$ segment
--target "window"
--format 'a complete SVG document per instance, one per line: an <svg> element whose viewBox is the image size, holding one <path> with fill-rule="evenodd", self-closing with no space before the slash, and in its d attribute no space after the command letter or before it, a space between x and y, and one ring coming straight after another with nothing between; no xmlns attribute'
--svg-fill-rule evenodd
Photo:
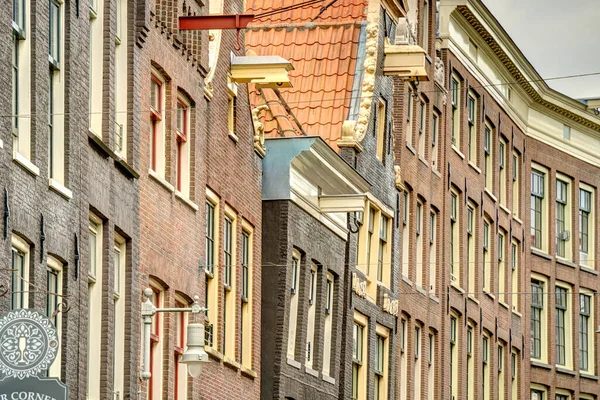
<svg viewBox="0 0 600 400"><path fill-rule="evenodd" d="M475 378L473 346L474 334L474 329L470 322L467 329L467 367L466 371L467 389L467 399L474 398L475 388Z"/></svg>
<svg viewBox="0 0 600 400"><path fill-rule="evenodd" d="M436 170L438 170L438 141L439 135L440 117L438 113L434 111L432 119L432 153L431 157L432 163L432 167Z"/></svg>
<svg viewBox="0 0 600 400"><path fill-rule="evenodd" d="M491 191L493 183L492 158L492 129L490 125L486 122L484 132L484 186Z"/></svg>
<svg viewBox="0 0 600 400"><path fill-rule="evenodd" d="M224 270L223 325L223 354L231 360L235 359L236 328L237 292L236 288L237 264L236 256L237 236L237 224L235 211L226 206L225 213L223 231L223 262Z"/></svg>
<svg viewBox="0 0 600 400"><path fill-rule="evenodd" d="M436 386L435 371L435 363L436 359L435 354L435 342L436 338L434 333L429 333L429 352L428 375L428 400L433 400Z"/></svg>
<svg viewBox="0 0 600 400"><path fill-rule="evenodd" d="M407 399L408 374L407 337L408 322L403 318L401 319L400 334L400 358L400 374L401 372L400 381L400 399L405 400Z"/></svg>
<svg viewBox="0 0 600 400"><path fill-rule="evenodd" d="M437 245L437 214L435 211L431 211L430 216L430 229L429 252L429 289L430 293L436 293L437 264L437 253L436 249Z"/></svg>
<svg viewBox="0 0 600 400"><path fill-rule="evenodd" d="M579 248L580 256L580 264L586 266L594 266L594 229L595 223L594 219L593 206L594 202L593 189L586 185L580 183L579 196L579 210L580 244Z"/></svg>
<svg viewBox="0 0 600 400"><path fill-rule="evenodd" d="M389 222L389 218L383 215L380 215L379 237L378 256L377 280L381 283L384 279L385 264L387 261L386 256L388 253L388 246Z"/></svg>
<svg viewBox="0 0 600 400"><path fill-rule="evenodd" d="M174 400L187 399L187 385L188 381L186 364L180 363L181 357L183 356L187 339L186 339L188 320L188 312L174 312L174 324L173 329L175 338L173 351L174 353L174 366L175 370L174 389ZM176 301L175 304L176 308L185 308L189 307L188 302L180 297L176 297Z"/></svg>
<svg viewBox="0 0 600 400"><path fill-rule="evenodd" d="M375 302L377 291L377 281L389 288L391 277L391 245L389 241L391 234L392 223L390 215L394 212L390 210L383 211L373 203L367 201L366 208L369 212L365 215L366 221L360 226L359 233L358 268L364 272L368 277L367 284L367 298L371 301Z"/></svg>
<svg viewBox="0 0 600 400"><path fill-rule="evenodd" d="M498 254L498 291L499 301L506 303L506 286L505 282L506 278L505 263L504 264L505 241L505 237L506 233L504 231L500 231L498 238L498 246L497 250Z"/></svg>
<svg viewBox="0 0 600 400"><path fill-rule="evenodd" d="M323 374L329 377L331 370L331 360L332 328L334 305L335 276L329 272L327 274L327 279L325 313L325 323L323 349Z"/></svg>
<svg viewBox="0 0 600 400"><path fill-rule="evenodd" d="M148 400L159 400L162 398L163 384L163 354L164 342L163 338L165 330L164 327L164 317L163 313L158 313L152 318L151 333L151 344L150 367L151 377L148 386ZM150 281L150 287L153 292L150 301L158 308L164 308L164 289L156 282Z"/></svg>
<svg viewBox="0 0 600 400"><path fill-rule="evenodd" d="M511 354L511 387L512 399L518 399L519 385L519 373L518 366L520 357L514 349Z"/></svg>
<svg viewBox="0 0 600 400"><path fill-rule="evenodd" d="M252 333L253 323L253 295L252 297L253 285L252 279L253 273L252 260L253 250L252 246L253 232L253 228L246 222L242 221L243 228L241 245L242 249L241 258L242 275L241 292L241 320L240 324L241 328L240 336L241 348L241 364L247 368L252 369L252 349L253 337Z"/></svg>
<svg viewBox="0 0 600 400"><path fill-rule="evenodd" d="M13 235L12 238L12 266L11 289L11 310L14 310L29 307L29 282L30 248L28 243L22 239Z"/></svg>
<svg viewBox="0 0 600 400"><path fill-rule="evenodd" d="M355 312L354 316L353 335L352 371L352 398L358 400L365 400L367 395L366 377L367 365L363 365L363 361L368 360L367 347L367 340L368 336L367 331L367 318L362 315Z"/></svg>
<svg viewBox="0 0 600 400"><path fill-rule="evenodd" d="M312 368L313 363L315 320L315 305L317 286L317 266L312 263L310 274L308 297L308 323L306 345L306 355L305 362L307 367Z"/></svg>
<svg viewBox="0 0 600 400"><path fill-rule="evenodd" d="M31 33L30 8L30 0L13 0L12 35L12 110L13 157L17 158L19 154L28 160L31 160L31 132L30 128L31 94L30 76L31 64L31 40L26 40Z"/></svg>
<svg viewBox="0 0 600 400"><path fill-rule="evenodd" d="M544 396L545 391L535 389L531 389L531 393L530 391L531 396L531 400L546 400Z"/></svg>
<svg viewBox="0 0 600 400"><path fill-rule="evenodd" d="M451 198L451 219L450 226L451 224L450 237L450 265L451 281L460 284L459 249L459 241L458 226L459 228L458 218L459 214L458 209L458 194L452 191Z"/></svg>
<svg viewBox="0 0 600 400"><path fill-rule="evenodd" d="M102 255L103 224L101 220L94 215L90 214L89 227L88 249L89 253L88 266L88 325L87 380L87 398L96 400L100 398L100 379L101 357L101 334L103 326L101 317L102 313L103 260Z"/></svg>
<svg viewBox="0 0 600 400"><path fill-rule="evenodd" d="M115 234L113 253L114 283L113 292L114 322L114 334L112 342L113 346L113 390L115 393L115 397L120 399L124 397L125 380L125 326L126 322L125 318L126 302L126 244L125 239L119 235Z"/></svg>
<svg viewBox="0 0 600 400"><path fill-rule="evenodd" d="M421 99L420 106L420 110L419 133L419 144L418 142L419 150L419 155L425 158L425 144L426 132L427 110L427 105L425 101Z"/></svg>
<svg viewBox="0 0 600 400"><path fill-rule="evenodd" d="M376 213L374 208L369 207L368 219L367 224L368 231L367 232L367 237L366 260L366 271L367 275L370 275L371 269L371 260L373 237L375 230L375 223Z"/></svg>
<svg viewBox="0 0 600 400"><path fill-rule="evenodd" d="M482 271L483 289L489 292L491 289L491 261L490 232L490 228L491 222L487 220L484 220L483 241L483 264Z"/></svg>
<svg viewBox="0 0 600 400"><path fill-rule="evenodd" d="M556 183L556 255L565 258L567 255L567 244L570 234L568 226L569 226L569 220L567 216L569 212L568 201L568 183L562 180L557 180Z"/></svg>
<svg viewBox="0 0 600 400"><path fill-rule="evenodd" d="M517 153L513 153L512 162L512 211L514 216L519 217L520 213L519 212L519 203L520 199L519 195L520 191L520 173L519 169L520 161L519 155Z"/></svg>
<svg viewBox="0 0 600 400"><path fill-rule="evenodd" d="M474 209L474 205L469 204L467 208L467 262L468 294L474 296L476 291L475 284L475 265L475 251L476 253L475 245L475 241L474 216L475 212Z"/></svg>
<svg viewBox="0 0 600 400"><path fill-rule="evenodd" d="M570 400L568 395L564 394L558 394L557 392L555 399L556 400Z"/></svg>
<svg viewBox="0 0 600 400"><path fill-rule="evenodd" d="M414 366L414 376L413 380L414 388L414 399L421 399L422 374L421 353L421 333L422 329L419 325L415 326L414 347L414 355L415 359Z"/></svg>
<svg viewBox="0 0 600 400"><path fill-rule="evenodd" d="M62 302L62 290L63 268L62 263L52 256L48 256L47 261L47 286L46 315L53 323L57 331L58 338L62 338L62 312L56 312ZM61 374L61 362L62 350L61 341L59 340L59 345L56 358L48 370L48 377L53 377L60 378Z"/></svg>
<svg viewBox="0 0 600 400"><path fill-rule="evenodd" d="M568 289L563 287L557 286L556 289L556 301L555 305L556 311L556 364L563 366L569 366L570 362L567 361L570 354L569 343L571 343L571 337L570 333L571 329L569 325L570 318L569 309Z"/></svg>
<svg viewBox="0 0 600 400"><path fill-rule="evenodd" d="M386 145L385 146L386 138L387 115L386 106L386 101L383 99L379 99L377 112L376 119L377 150L376 155L380 161L384 161L384 157Z"/></svg>
<svg viewBox="0 0 600 400"><path fill-rule="evenodd" d="M518 266L519 262L518 258L519 250L519 243L513 240L511 247L512 258L511 259L511 296L512 310L518 312L519 312L519 271Z"/></svg>
<svg viewBox="0 0 600 400"><path fill-rule="evenodd" d="M294 250L292 260L291 271L292 275L291 279L290 298L290 306L287 349L287 357L291 359L295 359L296 332L297 328L298 310L298 291L300 279L300 264L301 256L298 251Z"/></svg>
<svg viewBox="0 0 600 400"><path fill-rule="evenodd" d="M410 212L410 196L409 192L405 191L404 194L404 200L402 236L403 241L402 254L402 275L408 279L409 274L409 270L410 264L409 265L410 247L410 218L409 220Z"/></svg>
<svg viewBox="0 0 600 400"><path fill-rule="evenodd" d="M423 211L424 205L417 201L416 226L416 262L415 281L418 287L423 287L423 232L424 234L423 225Z"/></svg>
<svg viewBox="0 0 600 400"><path fill-rule="evenodd" d="M218 325L218 307L220 290L219 283L219 275L218 270L215 270L215 266L219 265L218 244L216 239L216 235L219 230L218 224L219 218L219 199L216 194L207 188L206 193L205 211L206 215L206 231L205 240L206 254L204 270L205 274L205 303L208 310L205 315L205 337L206 345L216 350L217 348L217 338L219 338Z"/></svg>
<svg viewBox="0 0 600 400"><path fill-rule="evenodd" d="M426 54L430 53L429 52L429 14L430 10L428 1L425 1L423 6L422 25L422 34L423 32L422 39L423 48Z"/></svg>
<svg viewBox="0 0 600 400"><path fill-rule="evenodd" d="M482 374L483 372L482 381L482 387L483 399L486 400L490 399L490 393L491 389L490 382L489 356L489 338L484 334L482 341Z"/></svg>
<svg viewBox="0 0 600 400"><path fill-rule="evenodd" d="M49 7L49 92L48 127L49 125L48 152L49 157L48 164L49 178L62 185L65 183L65 164L64 160L65 148L64 125L64 81L65 81L63 52L64 34L63 26L64 14L64 7L62 7L62 1L56 0L49 0Z"/></svg>
<svg viewBox="0 0 600 400"><path fill-rule="evenodd" d="M505 139L501 138L499 145L499 150L498 154L499 162L499 178L500 182L499 187L499 200L501 205L507 205L506 195L507 191L506 184L507 186L506 167L506 149L507 145Z"/></svg>
<svg viewBox="0 0 600 400"><path fill-rule="evenodd" d="M580 294L579 297L580 308L579 313L579 348L580 370L592 373L594 371L593 362L590 366L590 360L593 360L593 350L594 326L592 322L592 309L593 305L591 296L587 294Z"/></svg>
<svg viewBox="0 0 600 400"><path fill-rule="evenodd" d="M388 400L388 389L387 391L388 383L388 344L389 330L380 325L376 325L376 341L375 364L374 372L375 378L375 386L374 391L375 393L374 400Z"/></svg>
<svg viewBox="0 0 600 400"><path fill-rule="evenodd" d="M128 98L129 79L128 74L128 31L127 27L128 15L128 2L125 0L117 0L116 5L116 20L115 53L114 76L114 97L115 107L114 130L114 148L116 153L123 159L127 159L127 152L128 148L127 144Z"/></svg>
<svg viewBox="0 0 600 400"><path fill-rule="evenodd" d="M477 136L476 123L477 119L476 114L476 100L474 94L470 92L467 99L468 121L468 161L472 162L476 164L477 162Z"/></svg>
<svg viewBox="0 0 600 400"><path fill-rule="evenodd" d="M458 335L457 331L458 327L457 318L453 314L450 321L450 393L453 399L458 399L458 345L457 341Z"/></svg>
<svg viewBox="0 0 600 400"><path fill-rule="evenodd" d="M536 170L532 170L531 175L531 246L538 249L543 249L544 241L543 228L544 212L543 208L544 202L544 196L545 188L544 183L545 173Z"/></svg>
<svg viewBox="0 0 600 400"><path fill-rule="evenodd" d="M238 90L237 84L232 82L228 78L228 128L230 136L237 139L237 88Z"/></svg>
<svg viewBox="0 0 600 400"><path fill-rule="evenodd" d="M413 91L409 88L407 95L406 101L407 107L407 117L406 130L405 128L406 134L406 141L409 146L412 146L412 128L413 120L412 122L413 110Z"/></svg>
<svg viewBox="0 0 600 400"><path fill-rule="evenodd" d="M89 19L90 23L89 60L89 96L88 100L89 110L89 130L97 136L102 138L103 126L103 96L104 44L104 22L109 17L104 15L104 0L94 0L90 5Z"/></svg>
<svg viewBox="0 0 600 400"><path fill-rule="evenodd" d="M180 192L186 198L190 198L190 193L191 147L191 135L190 112L191 106L189 101L184 97L180 95L177 102L176 125L176 139L177 143L176 152L176 169L177 173L176 180L176 190Z"/></svg>
<svg viewBox="0 0 600 400"><path fill-rule="evenodd" d="M151 77L150 108L151 130L151 141L150 145L151 151L150 155L151 163L150 168L157 173L160 178L165 178L166 170L166 145L165 128L164 113L166 101L165 97L165 79L153 68Z"/></svg>
<svg viewBox="0 0 600 400"><path fill-rule="evenodd" d="M543 326L544 308L544 296L543 292L544 286L543 282L538 280L532 279L531 282L531 325L530 329L531 341L531 358L538 359L542 359L542 340L543 342L542 330L546 328Z"/></svg>
<svg viewBox="0 0 600 400"><path fill-rule="evenodd" d="M456 147L456 148L460 148L460 117L459 113L460 95L460 85L458 79L454 76L452 76L451 81L451 85L450 89L451 93L451 104L452 108L451 115L451 135L452 145Z"/></svg>
<svg viewBox="0 0 600 400"><path fill-rule="evenodd" d="M504 360L504 344L500 343L498 346L498 399L504 399L505 397L504 392L505 394L505 383Z"/></svg>

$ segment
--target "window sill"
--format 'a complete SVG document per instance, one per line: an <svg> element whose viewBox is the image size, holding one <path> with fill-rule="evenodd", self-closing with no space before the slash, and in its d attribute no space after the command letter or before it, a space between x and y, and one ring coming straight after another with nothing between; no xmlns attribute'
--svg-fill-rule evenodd
<svg viewBox="0 0 600 400"><path fill-rule="evenodd" d="M598 271L595 270L586 266L580 265L580 270L594 275L598 275Z"/></svg>
<svg viewBox="0 0 600 400"><path fill-rule="evenodd" d="M452 287L458 291L459 292L463 294L466 292L459 286L460 285L454 282L451 282L451 287Z"/></svg>
<svg viewBox="0 0 600 400"><path fill-rule="evenodd" d="M491 293L485 288L483 289L483 293L492 299L495 300L495 296Z"/></svg>
<svg viewBox="0 0 600 400"><path fill-rule="evenodd" d="M428 295L427 291L418 284L416 284L415 287L417 291L418 292L425 296L429 296Z"/></svg>
<svg viewBox="0 0 600 400"><path fill-rule="evenodd" d="M507 310L507 311L511 309L510 308L508 304L501 300L499 300L499 304Z"/></svg>
<svg viewBox="0 0 600 400"><path fill-rule="evenodd" d="M175 197L177 198L185 204L195 211L197 211L199 210L199 206L195 203L185 196L180 192L176 190L175 191Z"/></svg>
<svg viewBox="0 0 600 400"><path fill-rule="evenodd" d="M576 372L572 370L567 368L568 367L560 366L556 365L556 372L559 373L565 374L567 375L576 376Z"/></svg>
<svg viewBox="0 0 600 400"><path fill-rule="evenodd" d="M532 247L530 247L531 254L535 255L548 260L552 260L553 258L552 256L539 249Z"/></svg>
<svg viewBox="0 0 600 400"><path fill-rule="evenodd" d="M519 312L513 309L512 312L512 313L520 318L522 318L522 314Z"/></svg>
<svg viewBox="0 0 600 400"><path fill-rule="evenodd" d="M319 371L314 370L311 368L307 366L305 366L305 372L308 373L308 374L318 378L319 376Z"/></svg>
<svg viewBox="0 0 600 400"><path fill-rule="evenodd" d="M478 306L480 303L481 302L472 295L473 294L468 294L468 299L477 304Z"/></svg>
<svg viewBox="0 0 600 400"><path fill-rule="evenodd" d="M106 158L112 158L114 161L116 167L123 173L130 178L139 179L140 174L131 167L123 157L109 148L100 137L90 130L88 130L88 142L90 142L93 148L101 155Z"/></svg>
<svg viewBox="0 0 600 400"><path fill-rule="evenodd" d="M289 365L295 368L300 370L301 368L301 364L299 362L289 358L289 356L286 361L288 365Z"/></svg>
<svg viewBox="0 0 600 400"><path fill-rule="evenodd" d="M61 184L57 181L51 178L49 178L49 188L53 190L68 200L72 199L73 195L72 191L67 188L63 185Z"/></svg>
<svg viewBox="0 0 600 400"><path fill-rule="evenodd" d="M432 171L437 177L441 179L441 174L436 168L435 166L434 169Z"/></svg>
<svg viewBox="0 0 600 400"><path fill-rule="evenodd" d="M222 361L224 357L220 352L213 348L209 346L204 346L205 352L210 356L217 360Z"/></svg>
<svg viewBox="0 0 600 400"><path fill-rule="evenodd" d="M430 293L429 296L430 299L439 304L440 303L440 299L433 293Z"/></svg>
<svg viewBox="0 0 600 400"><path fill-rule="evenodd" d="M410 286L413 287L413 283L409 278L404 275L402 275L402 280Z"/></svg>
<svg viewBox="0 0 600 400"><path fill-rule="evenodd" d="M520 224L521 225L523 225L523 222L522 221L517 215L513 214L513 220Z"/></svg>
<svg viewBox="0 0 600 400"><path fill-rule="evenodd" d="M485 188L484 191L495 203L497 203L497 199L493 194L488 188Z"/></svg>
<svg viewBox="0 0 600 400"><path fill-rule="evenodd" d="M257 373L254 371L242 365L241 366L240 371L242 375L244 375L252 379L253 379L257 378Z"/></svg>
<svg viewBox="0 0 600 400"><path fill-rule="evenodd" d="M130 178L137 179L141 176L140 175L134 168L129 165L125 159L120 157L117 153L114 154L118 157L116 158L115 159L115 164L124 174L129 176Z"/></svg>
<svg viewBox="0 0 600 400"><path fill-rule="evenodd" d="M429 165L425 158L420 153L418 157L421 162L427 167L429 167Z"/></svg>
<svg viewBox="0 0 600 400"><path fill-rule="evenodd" d="M240 370L241 366L239 363L234 360L229 358L229 357L224 356L223 359L223 361L224 365L236 371L239 370Z"/></svg>
<svg viewBox="0 0 600 400"><path fill-rule="evenodd" d="M569 260L558 256L555 257L557 263L571 268L576 268L577 265Z"/></svg>
<svg viewBox="0 0 600 400"><path fill-rule="evenodd" d="M107 158L111 157L113 153L111 149L104 142L101 137L96 134L92 131L88 129L88 140L92 145L103 157Z"/></svg>
<svg viewBox="0 0 600 400"><path fill-rule="evenodd" d="M407 142L406 145L407 149L413 153L414 156L416 153L416 151L411 144Z"/></svg>
<svg viewBox="0 0 600 400"><path fill-rule="evenodd" d="M501 203L499 206L506 214L510 216L511 215L511 211L505 206Z"/></svg>
<svg viewBox="0 0 600 400"><path fill-rule="evenodd" d="M234 142L237 144L239 142L239 138L238 137L234 132L230 131L228 133L229 138Z"/></svg>
<svg viewBox="0 0 600 400"><path fill-rule="evenodd" d="M531 366L548 370L552 370L552 366L550 365L534 359L530 359L530 362Z"/></svg>
<svg viewBox="0 0 600 400"><path fill-rule="evenodd" d="M459 157L464 160L465 159L465 155L454 145L452 145L452 149L456 152Z"/></svg>
<svg viewBox="0 0 600 400"><path fill-rule="evenodd" d="M477 164L475 164L471 161L469 161L468 164L471 168L475 170L478 174L481 174L482 170L475 165Z"/></svg>
<svg viewBox="0 0 600 400"><path fill-rule="evenodd" d="M587 372L580 371L580 378L590 379L591 380L598 381L599 379L599 377L598 376L586 373Z"/></svg>
<svg viewBox="0 0 600 400"><path fill-rule="evenodd" d="M38 177L40 172L38 167L36 166L29 160L24 156L17 152L13 154L13 160L19 165L32 175Z"/></svg>
<svg viewBox="0 0 600 400"><path fill-rule="evenodd" d="M322 377L323 381L324 381L333 385L337 384L336 383L336 380L333 378L327 375L323 374Z"/></svg>
<svg viewBox="0 0 600 400"><path fill-rule="evenodd" d="M171 192L175 191L174 187L168 182L165 179L158 175L158 173L151 169L148 171L150 177L151 177L164 187L166 189Z"/></svg>

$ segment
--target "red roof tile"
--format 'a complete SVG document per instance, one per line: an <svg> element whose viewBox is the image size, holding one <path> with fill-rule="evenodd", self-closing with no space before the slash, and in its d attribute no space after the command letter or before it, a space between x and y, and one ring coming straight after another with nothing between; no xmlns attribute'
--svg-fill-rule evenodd
<svg viewBox="0 0 600 400"><path fill-rule="evenodd" d="M339 24L343 22L358 22L365 17L368 0L336 0L315 22L324 23L332 23ZM250 25L265 24L284 24L308 22L318 15L321 8L329 2L329 0L325 0L318 3L260 18L256 20ZM247 0L247 12L252 13L256 15L264 12L279 9L304 2L307 0Z"/></svg>

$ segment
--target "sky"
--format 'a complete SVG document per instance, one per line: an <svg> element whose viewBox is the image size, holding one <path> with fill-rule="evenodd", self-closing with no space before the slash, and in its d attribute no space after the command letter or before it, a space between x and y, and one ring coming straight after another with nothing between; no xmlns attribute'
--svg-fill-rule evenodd
<svg viewBox="0 0 600 400"><path fill-rule="evenodd" d="M483 0L483 2L497 19L542 78L550 78L577 74L600 73L600 0ZM600 99L600 74L594 76L547 81L549 87L576 99L595 97Z"/></svg>

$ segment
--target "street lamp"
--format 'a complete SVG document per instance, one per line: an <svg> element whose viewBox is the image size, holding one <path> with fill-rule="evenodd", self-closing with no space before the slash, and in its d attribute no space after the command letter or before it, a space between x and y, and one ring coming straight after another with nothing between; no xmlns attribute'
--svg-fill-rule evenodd
<svg viewBox="0 0 600 400"><path fill-rule="evenodd" d="M190 312L196 315L209 309L199 306L199 297L194 295L194 302L190 308L156 308L150 299L153 293L152 288L146 288L143 293L147 300L142 303L141 311L144 329L143 332L143 364L140 375L141 380L150 380L151 374L149 369L150 363L150 339L152 319L156 313L163 312ZM187 349L182 356L180 362L187 365L190 376L194 378L199 376L203 368L204 364L209 362L207 354L204 349L204 325L200 323L190 323L187 327Z"/></svg>

